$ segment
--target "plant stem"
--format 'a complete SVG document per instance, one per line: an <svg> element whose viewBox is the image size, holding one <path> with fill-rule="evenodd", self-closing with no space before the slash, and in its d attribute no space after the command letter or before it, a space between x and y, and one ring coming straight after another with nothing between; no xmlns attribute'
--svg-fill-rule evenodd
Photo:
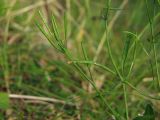
<svg viewBox="0 0 160 120"><path fill-rule="evenodd" d="M126 84L123 83L123 87L124 97L125 106L126 116L126 120L129 120L128 109L127 96L126 88Z"/></svg>

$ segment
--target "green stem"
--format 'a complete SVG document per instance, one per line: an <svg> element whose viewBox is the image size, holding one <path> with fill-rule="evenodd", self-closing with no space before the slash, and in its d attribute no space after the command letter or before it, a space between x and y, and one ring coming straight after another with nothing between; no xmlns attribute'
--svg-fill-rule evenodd
<svg viewBox="0 0 160 120"><path fill-rule="evenodd" d="M126 84L123 84L124 97L125 106L126 116L126 120L129 120L128 109L127 96L126 88Z"/></svg>
<svg viewBox="0 0 160 120"><path fill-rule="evenodd" d="M113 75L117 75L116 74L114 71L107 67L101 64L91 61L83 61L77 60L75 61L70 61L72 64L72 62L75 63L85 64L89 64L97 66L113 74Z"/></svg>
<svg viewBox="0 0 160 120"><path fill-rule="evenodd" d="M111 116L112 114L115 115L116 117L120 117L120 115L114 110L112 108L106 101L102 94L97 88L95 84L92 80L91 81L89 77L88 79L88 77L82 70L78 64L77 63L79 62L73 62L74 67L79 71L81 76L85 78L85 79L89 81L89 82L96 91L102 101L105 106L106 107L110 110L106 112L109 113ZM65 54L66 52L66 55L70 61L74 61L71 56L72 56L70 52L66 50Z"/></svg>

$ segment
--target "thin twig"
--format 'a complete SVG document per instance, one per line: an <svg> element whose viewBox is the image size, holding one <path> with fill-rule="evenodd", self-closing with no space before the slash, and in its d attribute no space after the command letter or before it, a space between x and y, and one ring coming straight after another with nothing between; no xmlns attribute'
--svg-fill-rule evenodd
<svg viewBox="0 0 160 120"><path fill-rule="evenodd" d="M36 96L22 95L13 94L9 94L9 97L12 99L21 99L32 100L45 102L56 103L65 104L74 106L73 105L75 104L61 100L56 99L54 98L42 97Z"/></svg>

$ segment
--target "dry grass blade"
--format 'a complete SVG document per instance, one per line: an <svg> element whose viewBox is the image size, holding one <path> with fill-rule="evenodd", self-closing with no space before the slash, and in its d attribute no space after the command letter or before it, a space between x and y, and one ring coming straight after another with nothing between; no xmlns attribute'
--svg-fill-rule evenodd
<svg viewBox="0 0 160 120"><path fill-rule="evenodd" d="M11 94L8 96L12 99L20 99L31 100L35 100L36 103L36 101L49 102L54 103L65 104L73 106L75 104L61 100L55 99L55 98L41 97L35 96L23 95Z"/></svg>
<svg viewBox="0 0 160 120"><path fill-rule="evenodd" d="M4 17L1 18L0 21L4 19L7 19L8 17L8 16L12 17L16 17L17 16L25 13L32 10L45 5L48 4L52 3L53 2L55 1L53 0L49 0L45 2L43 1L41 1L32 5L26 7L22 9L12 12L12 14L10 15L8 15Z"/></svg>

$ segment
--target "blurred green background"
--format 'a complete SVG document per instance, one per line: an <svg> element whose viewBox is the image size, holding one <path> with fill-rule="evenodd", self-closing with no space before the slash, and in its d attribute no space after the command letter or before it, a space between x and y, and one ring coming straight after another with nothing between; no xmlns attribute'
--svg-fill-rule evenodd
<svg viewBox="0 0 160 120"><path fill-rule="evenodd" d="M105 22L103 15L106 5L106 0L0 0L0 92L6 92L9 94L37 96L52 98L66 102L72 102L76 106L72 106L59 103L53 103L20 99L10 99L10 107L6 110L0 110L2 119L9 120L92 120L112 120L100 106L101 102L98 98L95 91L88 82L81 78L72 65L68 64L65 56L56 51L48 42L46 39L38 29L35 23L37 22L42 23L37 11L41 11L49 26L51 25L51 15L54 15L58 24L61 37L64 38L64 27L63 23L64 13L67 13L67 44L68 48L74 56L75 59L84 60L81 44L82 40L89 59L107 66L112 69L114 69L108 53L107 52L107 46L105 42L103 43L105 36ZM130 77L129 82L137 88L149 95L160 96L159 88L157 90L156 74L156 70L151 40L152 36L150 30L145 0L111 0L111 8L116 8L110 10L108 19L110 30L110 42L113 56L116 61L116 63L120 68L125 40L127 39L126 34L122 31L129 31L140 36L140 43L138 41L136 58L133 70ZM97 87L103 94L106 100L117 112L123 116L125 116L125 108L123 92L119 78L97 67L91 66L92 75ZM146 103L151 102L156 113L157 119L160 118L158 111L160 110L160 102L140 96L135 90L127 86L127 97L130 119L132 119L138 115L143 113ZM151 19L154 19L153 27L154 26L155 43L158 65L160 61L160 4L156 1L148 0L149 11ZM131 51L130 56L126 61L126 65L131 63L133 51ZM81 65L84 71L88 74L87 69L85 65ZM123 74L126 74L128 70L127 66ZM149 56L145 54L149 52ZM160 69L160 64L157 68Z"/></svg>

